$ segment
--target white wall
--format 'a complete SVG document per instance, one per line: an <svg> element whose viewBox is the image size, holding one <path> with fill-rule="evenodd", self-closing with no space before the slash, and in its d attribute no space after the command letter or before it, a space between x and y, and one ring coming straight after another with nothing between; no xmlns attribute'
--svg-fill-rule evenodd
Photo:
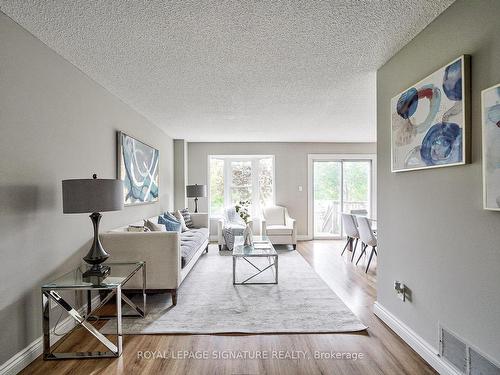
<svg viewBox="0 0 500 375"><path fill-rule="evenodd" d="M88 249L92 231L91 222L87 215L62 215L61 180L69 178L90 178L94 172L103 178L116 178L116 131L121 130L160 149L160 203L126 208L119 212L103 213L102 230L132 222L172 207L173 175L173 147L171 138L62 58L0 12L0 255L0 364L25 347L41 334L41 309L40 284L74 267Z"/></svg>
<svg viewBox="0 0 500 375"><path fill-rule="evenodd" d="M298 234L302 236L307 235L308 185L308 165L308 154L342 154L375 153L376 145L372 143L273 143L259 142L261 143L188 143L188 178L189 184L208 184L207 174L208 170L208 155L275 155L275 175L276 203L288 207L290 215L296 219ZM199 209L202 213L208 211L208 199L199 199ZM190 207L194 206L193 200L189 199ZM302 192L298 191L298 185L303 187ZM211 233L215 229L212 224Z"/></svg>
<svg viewBox="0 0 500 375"><path fill-rule="evenodd" d="M500 82L500 0L482 0L478 1L458 0L379 70L377 79L378 105L378 227L379 237L378 302L435 348L438 347L438 321L496 360L500 361L500 246L500 213L484 211L482 207L481 136L480 90ZM392 174L390 162L390 99L398 93L462 54L471 54L472 113L472 165ZM397 298L393 290L394 279L405 282L412 291L413 301L404 303Z"/></svg>

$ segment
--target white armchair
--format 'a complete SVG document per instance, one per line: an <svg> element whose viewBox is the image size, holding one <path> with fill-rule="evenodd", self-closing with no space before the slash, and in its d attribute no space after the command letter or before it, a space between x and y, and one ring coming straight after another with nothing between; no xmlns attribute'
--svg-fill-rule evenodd
<svg viewBox="0 0 500 375"><path fill-rule="evenodd" d="M296 249L297 238L296 231L296 221L289 216L287 208L280 206L272 206L263 208L261 224L261 234L267 236L273 244L292 244L294 249Z"/></svg>

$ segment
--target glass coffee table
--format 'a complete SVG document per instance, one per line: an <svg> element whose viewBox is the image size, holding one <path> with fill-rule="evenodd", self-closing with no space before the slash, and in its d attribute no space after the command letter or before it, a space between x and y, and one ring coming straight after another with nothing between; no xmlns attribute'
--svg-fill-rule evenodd
<svg viewBox="0 0 500 375"><path fill-rule="evenodd" d="M103 278L94 276L88 277L83 276L84 272L88 270L89 265L83 265L42 286L43 332L43 360L64 359L79 359L88 358L119 357L122 353L122 317L144 317L146 309L146 264L142 261L136 262L112 263L103 263L110 267L110 274ZM109 350L104 352L54 352L50 342L51 336L50 332L51 328L50 317L51 305L50 301L54 302L76 321L75 327L64 336L67 337L76 327L83 327L103 344ZM138 306L122 293L122 288L138 271L142 271L142 307ZM88 320L95 319L113 319L117 319L116 343L114 343L94 327ZM77 307L74 307L61 296L57 291L86 291L87 302L86 307L86 313ZM113 296L116 296L116 315L95 315L94 312L104 306ZM107 292L96 308L92 308L92 291ZM122 314L122 300L135 311L128 315Z"/></svg>
<svg viewBox="0 0 500 375"><path fill-rule="evenodd" d="M278 254L267 236L253 236L253 246L244 246L244 241L242 236L236 236L232 255L233 259L233 285L258 284L278 284ZM257 271L242 281L237 281L236 271L237 269L237 260L244 260L254 268ZM274 281L270 282L258 282L250 281L260 274L269 269L274 275ZM264 267L255 264L255 258L267 258L268 264Z"/></svg>

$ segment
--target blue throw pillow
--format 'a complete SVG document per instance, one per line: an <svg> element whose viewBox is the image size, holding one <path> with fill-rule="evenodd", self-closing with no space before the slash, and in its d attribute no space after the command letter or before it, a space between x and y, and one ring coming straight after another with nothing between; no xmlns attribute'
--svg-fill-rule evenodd
<svg viewBox="0 0 500 375"><path fill-rule="evenodd" d="M165 219L168 219L175 222L179 222L180 223L174 215L169 212L165 212L163 216L164 216Z"/></svg>
<svg viewBox="0 0 500 375"><path fill-rule="evenodd" d="M181 230L181 223L169 219L162 216L159 216L158 219L158 224L161 224L165 225L166 231L171 231L180 232Z"/></svg>

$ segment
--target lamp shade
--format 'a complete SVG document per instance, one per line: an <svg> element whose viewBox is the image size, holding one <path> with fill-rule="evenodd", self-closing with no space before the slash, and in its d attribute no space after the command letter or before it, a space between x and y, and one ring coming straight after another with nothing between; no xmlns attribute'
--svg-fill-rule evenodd
<svg viewBox="0 0 500 375"><path fill-rule="evenodd" d="M187 185L186 188L186 195L188 198L192 198L207 197L207 186L205 185L200 185L197 184L193 185Z"/></svg>
<svg viewBox="0 0 500 375"><path fill-rule="evenodd" d="M115 179L71 179L62 181L63 213L89 213L120 210L123 209L124 200L123 191L123 181Z"/></svg>

